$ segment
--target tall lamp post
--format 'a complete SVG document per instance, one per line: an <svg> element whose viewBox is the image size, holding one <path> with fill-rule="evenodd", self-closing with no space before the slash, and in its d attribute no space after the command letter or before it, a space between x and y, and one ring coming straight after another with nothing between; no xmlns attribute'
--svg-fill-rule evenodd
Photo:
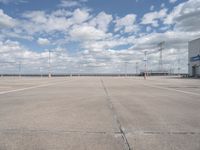
<svg viewBox="0 0 200 150"><path fill-rule="evenodd" d="M19 62L19 66L18 70L19 68L18 76L21 77L21 66L22 64L20 60Z"/></svg>
<svg viewBox="0 0 200 150"><path fill-rule="evenodd" d="M135 69L136 72L136 76L138 73L138 62L136 62L136 71Z"/></svg>
<svg viewBox="0 0 200 150"><path fill-rule="evenodd" d="M162 55L163 52L165 41L163 41L158 44L160 53L159 64L159 69L162 74L163 70L163 53Z"/></svg>
<svg viewBox="0 0 200 150"><path fill-rule="evenodd" d="M49 50L48 63L48 68L49 74L48 72L48 77L51 78L51 51Z"/></svg>
<svg viewBox="0 0 200 150"><path fill-rule="evenodd" d="M144 60L144 78L146 81L147 71L147 51L145 51L144 54L145 55Z"/></svg>
<svg viewBox="0 0 200 150"><path fill-rule="evenodd" d="M125 65L125 77L127 77L127 68L128 62L126 60Z"/></svg>

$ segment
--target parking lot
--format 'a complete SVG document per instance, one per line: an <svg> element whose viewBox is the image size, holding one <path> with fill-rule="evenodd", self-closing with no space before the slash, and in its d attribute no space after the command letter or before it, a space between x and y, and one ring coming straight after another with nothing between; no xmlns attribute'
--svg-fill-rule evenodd
<svg viewBox="0 0 200 150"><path fill-rule="evenodd" d="M146 81L141 77L56 77L52 78L28 77L2 77L0 80L0 150L70 150L74 149L83 150L177 150L200 150L200 79L184 79L176 77L148 77Z"/></svg>

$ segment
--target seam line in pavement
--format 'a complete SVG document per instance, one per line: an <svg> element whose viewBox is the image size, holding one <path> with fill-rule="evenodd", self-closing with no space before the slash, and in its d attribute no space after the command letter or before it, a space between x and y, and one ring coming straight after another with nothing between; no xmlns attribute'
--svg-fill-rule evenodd
<svg viewBox="0 0 200 150"><path fill-rule="evenodd" d="M121 123L117 115L112 102L111 101L108 91L105 85L103 80L101 78L101 83L103 88L106 95L106 98L109 104L109 106L113 115L115 120L120 132L118 133L120 133L122 137L124 142L125 150L131 150L131 148L126 136L126 135L122 128Z"/></svg>
<svg viewBox="0 0 200 150"><path fill-rule="evenodd" d="M23 91L27 90L34 89L42 87L46 87L52 85L54 85L59 83L61 82L55 82L53 83L45 84L33 86L24 88L17 89L6 91L4 91L0 92L0 95L6 94L10 93ZM61 83L63 83L62 81Z"/></svg>
<svg viewBox="0 0 200 150"><path fill-rule="evenodd" d="M29 133L33 132L48 133L74 133L91 134L120 134L120 135L122 134L120 130L120 132L115 131L117 132L100 131L88 131L72 130L54 130L38 129L0 129L0 133ZM171 135L200 135L200 132L190 131L168 131L164 132L160 131L139 131L134 132L128 131L128 133L130 133L134 135L148 134L149 135L168 135L166 134Z"/></svg>
<svg viewBox="0 0 200 150"><path fill-rule="evenodd" d="M192 92L191 92L180 90L168 88L157 86L148 85L144 84L144 86L156 88L170 91L174 91L182 93L187 94L193 95L200 96L200 94Z"/></svg>
<svg viewBox="0 0 200 150"><path fill-rule="evenodd" d="M45 84L43 85L32 86L30 87L24 88L12 90L0 92L0 96L1 95L9 93L17 92L22 91L33 89L41 87L45 87L53 84Z"/></svg>
<svg viewBox="0 0 200 150"><path fill-rule="evenodd" d="M38 129L0 129L0 133L30 133L34 132L37 133L35 132L42 133L75 133L90 134L122 134L119 132L115 132L99 131L88 131L72 130L54 130Z"/></svg>
<svg viewBox="0 0 200 150"><path fill-rule="evenodd" d="M175 132L177 131L171 132L161 132L157 131L159 132L151 131L146 131L142 133L145 134L156 134L160 135L158 134L162 135L166 134L173 135L200 135L200 132L184 132L180 131L179 133L179 131Z"/></svg>

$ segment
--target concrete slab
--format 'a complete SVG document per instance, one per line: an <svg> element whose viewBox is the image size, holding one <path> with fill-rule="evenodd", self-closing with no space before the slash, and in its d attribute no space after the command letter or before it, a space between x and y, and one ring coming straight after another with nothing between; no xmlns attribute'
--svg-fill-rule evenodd
<svg viewBox="0 0 200 150"><path fill-rule="evenodd" d="M184 150L188 149L193 150L200 150L200 109L199 80L195 80L161 77L152 77L145 80L141 77L84 77L46 78L7 78L0 79L0 92L9 91L12 92L0 94L0 149L11 150L22 150L28 149L32 150L57 149L61 150L68 149L89 149L114 150L118 149L157 150Z"/></svg>
<svg viewBox="0 0 200 150"><path fill-rule="evenodd" d="M72 150L76 149L81 150L113 150L121 150L123 149L123 145L121 137L116 135L100 133L80 133L74 132L74 133L59 131L61 132L35 131L5 131L0 133L0 149L3 150L67 150Z"/></svg>
<svg viewBox="0 0 200 150"><path fill-rule="evenodd" d="M199 142L200 136L200 118L199 114L200 102L200 96L196 95L178 92L177 91L161 89L150 87L155 84L155 81L144 81L128 78L119 80L117 79L109 80L111 79L104 79L105 84L107 88L112 102L115 108L118 117L121 123L130 145L134 149L156 150L163 149L168 149L166 150L175 149L189 149L196 150L200 148ZM157 84L162 81L157 80Z"/></svg>

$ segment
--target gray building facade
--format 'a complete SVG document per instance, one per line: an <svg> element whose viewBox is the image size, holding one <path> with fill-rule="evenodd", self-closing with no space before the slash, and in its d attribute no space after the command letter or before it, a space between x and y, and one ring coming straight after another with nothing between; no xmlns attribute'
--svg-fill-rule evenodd
<svg viewBox="0 0 200 150"><path fill-rule="evenodd" d="M188 61L189 61L188 66L189 76L198 77L200 77L200 38L198 39L196 39L189 42L188 47L188 58L189 56Z"/></svg>

